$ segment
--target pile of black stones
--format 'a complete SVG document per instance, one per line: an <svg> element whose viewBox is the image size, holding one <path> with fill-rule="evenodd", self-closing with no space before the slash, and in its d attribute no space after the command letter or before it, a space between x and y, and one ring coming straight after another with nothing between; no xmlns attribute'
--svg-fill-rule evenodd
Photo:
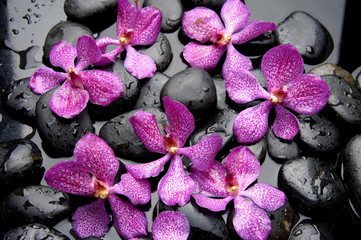
<svg viewBox="0 0 361 240"><path fill-rule="evenodd" d="M71 159L75 144L85 133L96 133L110 145L121 163L142 163L157 159L158 155L147 151L133 130L128 120L136 111L143 110L154 114L161 125L167 121L162 106L162 97L167 96L186 105L196 118L196 128L186 143L194 146L205 134L216 133L223 137L223 145L217 156L217 161L222 161L232 147L238 146L233 133L233 121L239 111L259 102L242 105L236 104L228 98L221 73L222 59L216 68L208 72L201 69L189 67L182 57L183 46L191 40L184 33L181 26L183 12L198 6L205 6L218 12L225 0L141 0L141 6L156 6L162 11L163 19L161 32L154 45L138 48L139 51L152 57L157 65L157 73L150 79L138 80L127 72L123 66L124 54L115 63L101 68L121 76L125 87L124 96L106 107L89 104L86 110L71 120L59 118L50 110L48 102L53 90L41 96L33 93L28 86L29 78L39 66L50 66L48 57L51 47L60 40L71 41L74 45L79 36L90 35L99 38L105 36L116 38L115 24L118 0L89 1L75 0L9 0L0 2L0 173L0 234L3 239L78 239L71 229L70 219L76 207L89 203L92 199L76 196L58 191L48 186L43 179L44 172L57 162ZM359 24L354 1L311 1L261 0L245 1L251 12L251 20L264 20L277 24L277 31L265 34L238 47L240 52L251 58L254 67L253 72L264 87L264 82L259 66L263 54L272 47L288 43L296 46L305 61L305 71L320 76L329 86L331 92L326 108L314 115L297 115L301 129L293 141L284 141L276 137L271 130L260 142L249 146L262 164L262 173L258 181L270 184L284 191L287 197L287 204L275 212L268 213L272 223L272 231L268 239L350 239L358 233L357 227L361 226L361 110L361 49L353 29ZM160 211L171 210L183 212L187 217L191 226L190 239L239 239L232 226L233 208L218 214L199 207L192 200L184 206L168 207L158 200L156 188L161 175L150 180L152 184L152 202L140 207L146 214L150 225ZM121 239L112 226L103 239ZM189 159L183 158L185 168L189 167ZM118 173L125 173L123 164ZM150 234L143 239L152 239Z"/></svg>

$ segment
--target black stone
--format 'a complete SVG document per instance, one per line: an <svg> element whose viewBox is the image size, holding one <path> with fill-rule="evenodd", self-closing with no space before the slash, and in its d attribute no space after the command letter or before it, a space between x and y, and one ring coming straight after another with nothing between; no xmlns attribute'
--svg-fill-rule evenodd
<svg viewBox="0 0 361 240"><path fill-rule="evenodd" d="M217 97L217 111L220 111L225 110L230 108L226 102L227 96L227 92L225 88L225 82L223 78L221 77L215 77L213 78L216 89Z"/></svg>
<svg viewBox="0 0 361 240"><path fill-rule="evenodd" d="M42 224L38 223L32 223L34 224L29 224L14 228L10 230L9 230L2 235L2 239L10 240L27 239L39 240L42 239L63 240L68 240L69 238L65 235L58 231L54 229L50 229L50 228Z"/></svg>
<svg viewBox="0 0 361 240"><path fill-rule="evenodd" d="M271 128L268 132L266 136L266 137L268 144L268 152L271 158L277 162L279 163L283 163L287 160L294 159L300 156L300 150L298 145L296 141L293 140L291 141L284 140L277 137L276 136Z"/></svg>
<svg viewBox="0 0 361 240"><path fill-rule="evenodd" d="M274 32L266 32L251 40L239 45L235 44L234 45L237 50L244 55L252 57L263 55L269 50L274 47L278 45L278 40Z"/></svg>
<svg viewBox="0 0 361 240"><path fill-rule="evenodd" d="M285 44L290 44L296 47L306 63L309 64L317 64L321 63L328 58L333 49L333 41L331 36L327 29L316 19L307 13L301 11L297 11L290 14L285 20L278 24L276 32L280 45Z"/></svg>
<svg viewBox="0 0 361 240"><path fill-rule="evenodd" d="M328 226L326 222L317 222L310 220L306 219L297 224L293 230L288 240L304 240L308 239L317 240L331 240L335 239L332 234L331 230Z"/></svg>
<svg viewBox="0 0 361 240"><path fill-rule="evenodd" d="M196 6L204 6L211 9L218 11L222 8L223 4L228 0L186 0L191 2Z"/></svg>
<svg viewBox="0 0 361 240"><path fill-rule="evenodd" d="M263 164L265 160L267 153L268 145L267 141L265 137L264 136L261 140L253 144L247 146L252 152L255 156L260 162L260 164ZM239 142L238 145L239 147Z"/></svg>

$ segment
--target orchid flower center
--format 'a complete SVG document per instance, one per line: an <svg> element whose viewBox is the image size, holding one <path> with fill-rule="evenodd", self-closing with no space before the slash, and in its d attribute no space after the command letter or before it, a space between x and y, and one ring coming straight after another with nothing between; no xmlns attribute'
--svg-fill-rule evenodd
<svg viewBox="0 0 361 240"><path fill-rule="evenodd" d="M137 9L140 10L140 5L139 0L134 0L135 4Z"/></svg>
<svg viewBox="0 0 361 240"><path fill-rule="evenodd" d="M125 46L129 44L132 40L134 35L134 30L132 29L128 29L126 30L121 33L120 33L119 37L119 41L120 45Z"/></svg>
<svg viewBox="0 0 361 240"><path fill-rule="evenodd" d="M178 151L179 147L179 143L177 137L172 133L170 131L168 127L169 126L164 126L164 128L167 134L163 137L164 139L164 147L166 151L172 155L176 154Z"/></svg>
<svg viewBox="0 0 361 240"><path fill-rule="evenodd" d="M220 46L224 46L230 43L232 39L232 38L231 34L229 34L225 32L221 32L219 33L218 33L213 37L209 40L211 41L217 46L222 47Z"/></svg>
<svg viewBox="0 0 361 240"><path fill-rule="evenodd" d="M72 82L71 83L74 87L83 88L81 73L74 68L72 67L70 67L67 71L68 76L67 77L68 81Z"/></svg>
<svg viewBox="0 0 361 240"><path fill-rule="evenodd" d="M229 173L226 177L226 186L225 186L227 191L230 195L234 197L238 195L239 188L239 184L237 180L235 179L234 179L233 175Z"/></svg>
<svg viewBox="0 0 361 240"><path fill-rule="evenodd" d="M94 186L95 190L95 192L93 194L94 197L100 197L102 199L106 199L109 193L109 187L103 182L99 180L94 176L92 178L92 185Z"/></svg>
<svg viewBox="0 0 361 240"><path fill-rule="evenodd" d="M279 103L282 103L284 99L287 95L288 92L287 87L287 86L281 86L283 87L278 87L273 90L272 90L270 98L271 103L275 104Z"/></svg>

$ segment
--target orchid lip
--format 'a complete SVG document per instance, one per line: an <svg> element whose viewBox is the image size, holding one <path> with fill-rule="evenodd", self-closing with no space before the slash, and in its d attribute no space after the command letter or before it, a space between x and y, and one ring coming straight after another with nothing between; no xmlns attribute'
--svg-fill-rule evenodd
<svg viewBox="0 0 361 240"><path fill-rule="evenodd" d="M74 86L79 88L83 88L81 73L74 68L73 67L69 67L71 68L68 68L67 73L68 74L67 78Z"/></svg>
<svg viewBox="0 0 361 240"><path fill-rule="evenodd" d="M120 34L119 37L119 41L120 45L124 46L129 44L133 38L134 32L134 30L132 29L127 29L127 30Z"/></svg>

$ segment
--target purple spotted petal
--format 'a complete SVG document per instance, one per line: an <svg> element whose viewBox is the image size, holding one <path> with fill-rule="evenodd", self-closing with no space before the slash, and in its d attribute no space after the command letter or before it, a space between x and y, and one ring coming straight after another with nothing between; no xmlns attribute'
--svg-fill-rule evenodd
<svg viewBox="0 0 361 240"><path fill-rule="evenodd" d="M162 212L157 216L152 225L152 233L154 240L170 240L168 239L177 240L187 240L190 232L190 227L188 221L186 217L183 213L174 211L166 211Z"/></svg>
<svg viewBox="0 0 361 240"><path fill-rule="evenodd" d="M270 185L262 183L256 183L255 185L243 193L242 196L248 197L249 198L258 206L263 209L267 211L275 211L281 207L285 204L286 198L285 194L281 191L277 189Z"/></svg>
<svg viewBox="0 0 361 240"><path fill-rule="evenodd" d="M109 46L107 45L119 45L119 40L108 37L103 37L101 38L96 40L96 44L99 49L100 49L102 53L106 52L107 47Z"/></svg>
<svg viewBox="0 0 361 240"><path fill-rule="evenodd" d="M221 16L226 28L228 33L231 34L235 31L244 28L247 23L249 20L250 12L244 3L239 0L229 0L224 3L224 4L221 10Z"/></svg>
<svg viewBox="0 0 361 240"><path fill-rule="evenodd" d="M137 21L134 28L134 33L133 38L130 43L132 46L137 45L148 45L153 44L156 40L160 31L162 20L162 14L158 8L150 6L141 9L137 19Z"/></svg>
<svg viewBox="0 0 361 240"><path fill-rule="evenodd" d="M200 171L193 167L191 167L190 174L191 178L198 184L198 192L203 195L213 197L226 197L229 195L226 189L226 180L227 172L225 168L221 162L215 161L209 172Z"/></svg>
<svg viewBox="0 0 361 240"><path fill-rule="evenodd" d="M259 161L251 151L245 146L238 146L240 147L233 148L224 160L224 165L226 169L234 178L234 179L238 181L240 191L244 190L259 177L261 171L261 167Z"/></svg>
<svg viewBox="0 0 361 240"><path fill-rule="evenodd" d="M156 65L154 61L150 56L137 52L134 48L127 44L126 49L127 52L126 57L124 63L125 68L134 76L139 79L142 79L148 77L148 78L152 77L157 69Z"/></svg>
<svg viewBox="0 0 361 240"><path fill-rule="evenodd" d="M268 129L268 117L269 113L272 108L270 101L266 101L262 103L250 108L245 109L238 114L234 121L233 129L237 139L239 143L247 144L254 143L262 139L265 135Z"/></svg>
<svg viewBox="0 0 361 240"><path fill-rule="evenodd" d="M179 147L182 147L189 136L193 132L195 125L194 117L184 105L177 101L171 99L167 97L163 97L163 103L166 115L171 128L171 132L177 137L178 141Z"/></svg>
<svg viewBox="0 0 361 240"><path fill-rule="evenodd" d="M116 28L117 26L117 34L118 38L121 32L125 31L125 32L129 29L133 29L135 24L136 23L139 12L129 1L122 0L118 0L118 10Z"/></svg>
<svg viewBox="0 0 361 240"><path fill-rule="evenodd" d="M135 132L138 136L144 145L149 151L159 153L166 153L164 146L164 139L160 131L156 120L155 115L142 111L137 111L133 116L129 118L129 120Z"/></svg>
<svg viewBox="0 0 361 240"><path fill-rule="evenodd" d="M232 43L235 44L242 44L257 37L266 32L271 31L275 31L277 26L273 23L266 22L262 21L252 21L243 29L239 32L232 35Z"/></svg>
<svg viewBox="0 0 361 240"><path fill-rule="evenodd" d="M268 92L263 89L258 82L255 76L249 71L241 68L236 71L234 71L230 74L225 75L225 82L226 80L225 86L228 94L231 99L237 103L248 103L254 100L259 99L269 99L270 96Z"/></svg>
<svg viewBox="0 0 361 240"><path fill-rule="evenodd" d="M92 184L92 178L89 173L85 172L81 169L79 169L74 161L63 161L56 164L47 171L45 175L45 180L49 186L50 186L61 191L77 195L92 196L95 190Z"/></svg>
<svg viewBox="0 0 361 240"><path fill-rule="evenodd" d="M150 201L151 196L151 192L150 185L149 181L145 179L136 179L130 174L122 174L121 177L121 181L115 185L111 187L111 188L110 192L127 196L133 205L141 204L145 204Z"/></svg>
<svg viewBox="0 0 361 240"><path fill-rule="evenodd" d="M188 175L185 171L183 166L182 161L179 155L175 155L171 160L170 166L167 172L164 176L159 183L158 189L158 193L160 198L165 204L169 206L173 206L177 204L180 206L184 205L190 200L191 194L196 188L196 184Z"/></svg>
<svg viewBox="0 0 361 240"><path fill-rule="evenodd" d="M212 69L216 66L225 50L226 50L226 46L220 47L218 47L212 44L213 45L204 45L194 42L190 42L184 47L183 51L183 55L186 61L193 67L198 67L208 71Z"/></svg>
<svg viewBox="0 0 361 240"><path fill-rule="evenodd" d="M215 161L215 158L222 145L222 138L217 134L210 134L203 137L200 142L193 146L181 149L179 149L179 154L182 154L188 157L193 163L193 167L201 171L210 171L211 168Z"/></svg>
<svg viewBox="0 0 361 240"><path fill-rule="evenodd" d="M100 59L102 54L100 49L98 48L94 38L86 35L79 37L77 43L77 54L78 52L76 68L77 70L81 70L85 68L91 64L98 62Z"/></svg>
<svg viewBox="0 0 361 240"><path fill-rule="evenodd" d="M73 45L71 42L66 41L62 40L64 41L60 41L53 46L50 52L49 56L49 60L52 65L56 67L60 67L65 71L67 71L70 67L74 67L74 61L77 56L77 50Z"/></svg>
<svg viewBox="0 0 361 240"><path fill-rule="evenodd" d="M157 160L148 163L133 165L126 165L126 168L129 173L134 177L139 179L153 177L158 176L161 171L162 171L163 167L168 161L171 157L170 153L165 155L165 156Z"/></svg>
<svg viewBox="0 0 361 240"><path fill-rule="evenodd" d="M292 140L297 133L298 133L299 127L299 123L297 117L295 116L289 111L283 107L279 105L276 105L275 108L276 114L276 118L273 124L273 130L276 136L283 139L288 140Z"/></svg>
<svg viewBox="0 0 361 240"><path fill-rule="evenodd" d="M229 196L225 198L211 198L201 194L192 194L193 198L195 199L197 204L202 207L205 208L210 209L208 210L219 212L217 211L222 211L226 210L226 207L228 203L234 199L233 197Z"/></svg>
<svg viewBox="0 0 361 240"><path fill-rule="evenodd" d="M266 240L271 232L271 222L266 212L251 202L246 200L241 197L239 197L234 200L235 206L235 214L233 218L233 225L235 230L240 237L245 240Z"/></svg>
<svg viewBox="0 0 361 240"><path fill-rule="evenodd" d="M283 86L293 80L297 76L303 73L304 69L304 63L302 58L297 49L291 45L286 44L275 47L269 50L263 57L261 64L261 69L267 83L268 92L270 92L275 88Z"/></svg>
<svg viewBox="0 0 361 240"><path fill-rule="evenodd" d="M127 239L134 238L147 235L147 219L144 212L143 212L138 209L133 205L120 199L117 195L112 194L107 197L110 204L114 219L114 225L118 233L123 237Z"/></svg>
<svg viewBox="0 0 361 240"><path fill-rule="evenodd" d="M106 106L118 99L123 93L123 84L119 76L111 72L104 71L100 70L87 70L82 72L82 81L84 88L88 91L90 100L92 103L103 106Z"/></svg>
<svg viewBox="0 0 361 240"><path fill-rule="evenodd" d="M46 67L39 67L34 73L31 77L29 83L29 85L32 91L37 94L43 94L49 90L53 89L65 80L67 76L67 74L54 71L53 69Z"/></svg>
<svg viewBox="0 0 361 240"><path fill-rule="evenodd" d="M89 100L89 95L87 91L81 88L73 87L71 83L67 79L60 88L53 93L50 99L49 104L50 108L59 116L65 118L72 118L77 115L81 113L85 108Z"/></svg>
<svg viewBox="0 0 361 240"><path fill-rule="evenodd" d="M104 236L107 231L108 231L110 222L110 217L105 208L105 200L99 198L90 204L78 207L74 213L72 220L73 220L72 225L74 231L78 237L83 238L91 236L100 237Z"/></svg>
<svg viewBox="0 0 361 240"><path fill-rule="evenodd" d="M113 50L106 53L102 54L100 60L97 62L92 64L98 66L103 66L113 62L115 62L115 61L117 57L124 49L120 44L118 47Z"/></svg>
<svg viewBox="0 0 361 240"><path fill-rule="evenodd" d="M97 178L110 186L112 186L114 182L114 178L118 171L119 165L119 160L115 156L113 150L108 146L106 142L95 134L89 133L81 138L77 143L74 150L74 161L86 171L94 174Z"/></svg>
<svg viewBox="0 0 361 240"><path fill-rule="evenodd" d="M327 102L329 97L330 91L325 81L318 76L310 74L301 74L294 79L287 87L288 92L285 98L282 103L282 105L292 109L298 113L303 114L314 114L318 112L325 106Z"/></svg>
<svg viewBox="0 0 361 240"><path fill-rule="evenodd" d="M237 51L234 47L232 43L231 43L227 45L227 53L225 61L222 67L222 70L223 78L226 79L230 78L230 74L231 75L235 72L239 71L241 69L245 69L249 70L253 68L251 60L247 57Z"/></svg>
<svg viewBox="0 0 361 240"><path fill-rule="evenodd" d="M182 23L183 28L187 36L200 42L204 43L208 41L216 35L216 34L225 30L219 17L214 11L204 7L197 7L193 9L184 13Z"/></svg>

